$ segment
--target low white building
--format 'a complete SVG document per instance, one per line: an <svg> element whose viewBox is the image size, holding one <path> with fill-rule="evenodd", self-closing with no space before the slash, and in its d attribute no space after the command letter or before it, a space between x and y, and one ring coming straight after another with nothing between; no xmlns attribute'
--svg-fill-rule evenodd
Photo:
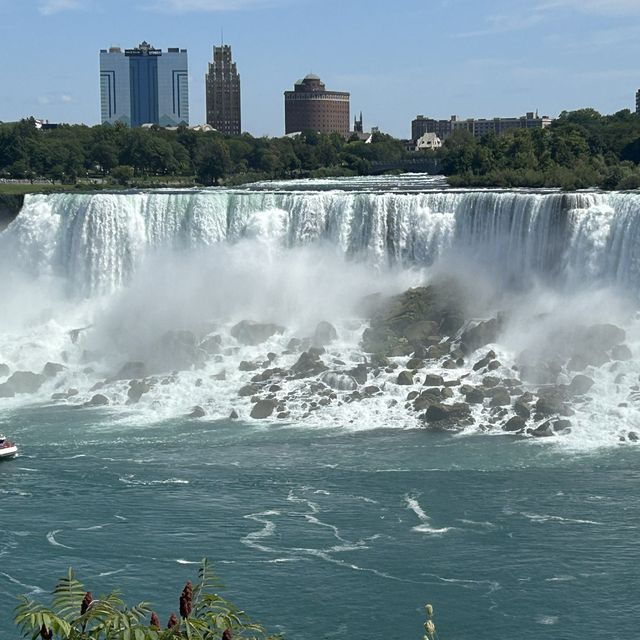
<svg viewBox="0 0 640 640"><path fill-rule="evenodd" d="M442 142L440 138L434 133L426 133L417 140L416 146L416 150L433 150L442 147Z"/></svg>

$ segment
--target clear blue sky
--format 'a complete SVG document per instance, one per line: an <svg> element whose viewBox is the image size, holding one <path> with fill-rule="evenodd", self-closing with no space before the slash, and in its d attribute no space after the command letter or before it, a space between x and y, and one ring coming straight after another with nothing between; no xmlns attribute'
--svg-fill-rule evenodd
<svg viewBox="0 0 640 640"><path fill-rule="evenodd" d="M98 49L116 45L129 48L145 40L162 49L175 45L189 50L191 124L204 122L204 76L212 45L220 42L220 29L224 28L225 42L231 45L241 74L243 98L243 128L255 135L280 135L283 131L283 91L290 88L296 79L311 71L320 75L330 89L350 91L352 113L364 111L365 127L376 126L398 137L409 137L411 120L417 113L437 117L484 117L518 115L538 108L541 114L556 115L562 110L591 106L607 114L633 105L635 91L640 85L640 0L0 0L0 120L8 121L30 115L56 121L94 124L99 121Z"/></svg>

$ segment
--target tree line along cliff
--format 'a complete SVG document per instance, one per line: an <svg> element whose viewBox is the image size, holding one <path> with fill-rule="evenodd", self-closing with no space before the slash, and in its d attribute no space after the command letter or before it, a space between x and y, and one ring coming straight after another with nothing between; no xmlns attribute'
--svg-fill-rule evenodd
<svg viewBox="0 0 640 640"><path fill-rule="evenodd" d="M557 187L569 190L584 188L635 189L640 187L640 117L626 110L605 117L592 109L563 113L549 128L541 130L518 129L501 136L490 134L477 138L465 131L456 131L441 148L433 151L412 151L406 143L381 133L374 133L368 143L354 136L348 140L337 134L326 135L307 130L296 137L257 138L246 133L239 136L225 136L217 132L201 132L183 127L172 131L157 127L132 129L122 125L63 125L51 130L39 130L33 118L0 126L0 179L44 180L69 184L139 186L151 184L209 185L220 184L233 185L258 180L317 177L368 175L390 170L401 171L417 159L431 160L448 178L453 186L480 187Z"/></svg>

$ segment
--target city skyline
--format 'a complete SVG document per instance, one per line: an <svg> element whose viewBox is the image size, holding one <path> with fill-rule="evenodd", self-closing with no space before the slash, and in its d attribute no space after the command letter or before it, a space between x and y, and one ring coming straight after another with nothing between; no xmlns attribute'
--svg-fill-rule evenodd
<svg viewBox="0 0 640 640"><path fill-rule="evenodd" d="M191 124L205 123L204 79L212 45L219 45L221 27L243 74L243 129L255 135L281 135L285 128L282 95L294 79L312 72L321 76L326 85L350 91L353 112L366 111L368 122L397 137L410 137L410 121L420 112L438 119L457 113L461 118L507 116L535 109L555 117L561 110L593 107L606 114L635 106L635 93L640 83L640 71L634 69L640 28L629 19L640 16L640 4L631 0L559 0L524 3L489 0L480 7L468 0L399 0L392 10L383 2L292 0L143 0L126 3L115 0L107 7L93 0L34 0L27 2L0 0L0 53L9 63L0 70L0 120L8 121L31 115L53 121L92 124L100 123L100 87L97 80L97 50L111 46L125 47L146 40L162 50L176 45L189 51ZM39 46L23 46L25 33Z"/></svg>

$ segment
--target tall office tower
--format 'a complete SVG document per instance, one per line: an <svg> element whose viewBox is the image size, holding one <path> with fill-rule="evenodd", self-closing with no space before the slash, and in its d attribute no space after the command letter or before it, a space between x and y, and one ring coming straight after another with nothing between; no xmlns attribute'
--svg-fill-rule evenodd
<svg viewBox="0 0 640 640"><path fill-rule="evenodd" d="M635 111L637 115L640 115L640 91L639 89L636 93L636 111Z"/></svg>
<svg viewBox="0 0 640 640"><path fill-rule="evenodd" d="M349 137L350 117L350 94L346 92L327 91L319 76L309 74L303 79L295 83L294 90L285 92L285 133L288 134L302 131L309 129L322 133L331 133L336 132L346 137Z"/></svg>
<svg viewBox="0 0 640 640"><path fill-rule="evenodd" d="M227 45L213 48L213 62L209 64L208 72L205 77L206 91L206 117L207 123L222 133L232 135L241 135L241 101L240 78L237 69L236 63L232 61L231 47Z"/></svg>
<svg viewBox="0 0 640 640"><path fill-rule="evenodd" d="M136 48L123 51L116 46L100 52L101 116L103 124L121 122L136 127L146 124L156 124L162 126L189 125L188 64L187 49L170 48L165 52L144 42Z"/></svg>

